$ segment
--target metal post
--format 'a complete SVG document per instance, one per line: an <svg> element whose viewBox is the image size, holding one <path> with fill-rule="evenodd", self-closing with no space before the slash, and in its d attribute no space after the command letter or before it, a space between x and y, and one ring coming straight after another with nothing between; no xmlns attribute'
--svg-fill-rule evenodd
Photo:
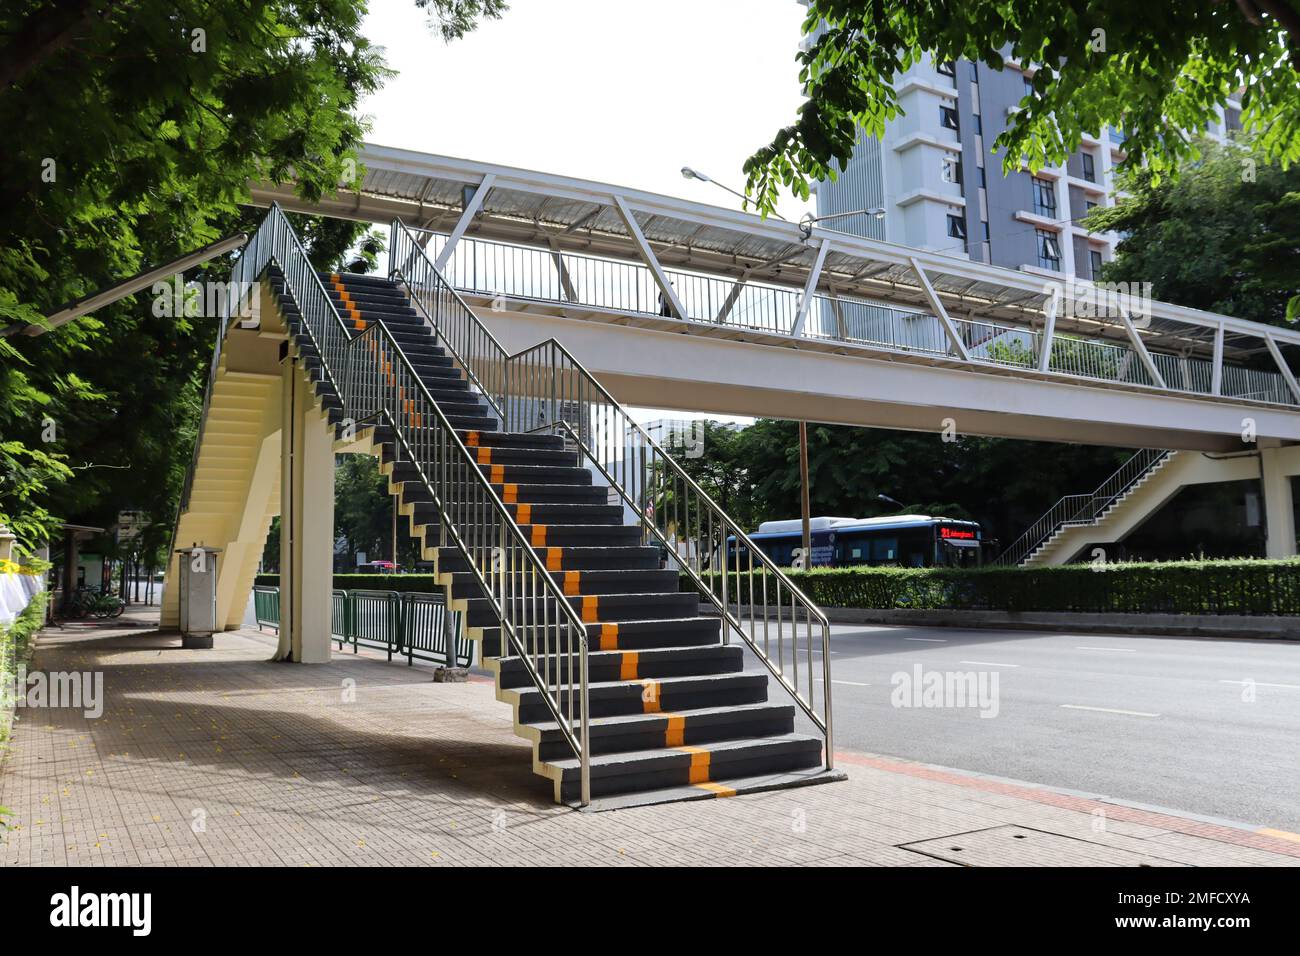
<svg viewBox="0 0 1300 956"><path fill-rule="evenodd" d="M799 461L801 488L802 540L804 568L811 568L810 492L809 485L808 450L807 437L807 421L800 420L798 424L799 444Z"/></svg>

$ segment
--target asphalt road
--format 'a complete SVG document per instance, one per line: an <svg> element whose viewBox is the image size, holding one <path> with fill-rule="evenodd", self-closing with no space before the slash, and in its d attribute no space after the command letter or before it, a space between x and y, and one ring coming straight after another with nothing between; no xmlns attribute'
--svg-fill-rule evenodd
<svg viewBox="0 0 1300 956"><path fill-rule="evenodd" d="M839 625L833 627L831 658L835 748L871 752L1260 826L1300 831L1300 643ZM977 689L962 705L956 693L924 695L925 684L949 673L971 675L965 686ZM921 692L914 691L917 664L921 667Z"/></svg>

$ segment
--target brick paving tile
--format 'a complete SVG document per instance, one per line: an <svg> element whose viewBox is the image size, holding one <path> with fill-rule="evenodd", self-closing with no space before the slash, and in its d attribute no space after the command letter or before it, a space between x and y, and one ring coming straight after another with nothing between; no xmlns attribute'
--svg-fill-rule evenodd
<svg viewBox="0 0 1300 956"><path fill-rule="evenodd" d="M849 774L844 783L738 797L592 813L553 805L550 784L531 772L531 747L512 733L510 711L496 701L489 681L434 685L428 669L385 662L382 655L337 653L328 665L296 666L269 663L270 636L241 631L219 635L212 650L182 651L177 638L152 632L147 612L138 612L123 626L76 627L41 634L34 667L46 671L91 670L103 673L106 701L99 719L71 709L22 710L0 772L0 803L15 811L0 847L0 865L189 866L423 866L554 865L948 866L960 864L904 846L962 836L987 864L1003 862L999 827L1039 832L1030 862L1175 865L1296 865L1300 842L867 754L837 754L837 764Z"/></svg>

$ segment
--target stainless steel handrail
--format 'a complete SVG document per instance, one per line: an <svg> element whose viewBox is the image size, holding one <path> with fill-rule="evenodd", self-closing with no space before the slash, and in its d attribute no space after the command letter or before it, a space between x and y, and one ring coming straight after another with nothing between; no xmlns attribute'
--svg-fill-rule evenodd
<svg viewBox="0 0 1300 956"><path fill-rule="evenodd" d="M415 306L478 388L487 395L507 431L550 431L563 435L595 468L638 520L646 537L666 548L699 591L715 606L724 621L723 640L739 635L825 737L826 767L834 766L828 621L825 615L744 532L561 343L553 338L513 354L508 352L439 271L407 226L399 220L393 223L390 246L391 275L405 286ZM817 707L813 628L820 633L822 707ZM734 569L726 559L730 536L747 552L748 570L743 572L738 550ZM806 651L806 691L801 687L799 658ZM800 651L799 626L806 629L806 646ZM785 629L791 629L788 659Z"/></svg>
<svg viewBox="0 0 1300 956"><path fill-rule="evenodd" d="M1059 529L1066 526L1083 525L1095 522L1107 508L1169 456L1169 451L1161 449L1141 449L1128 459L1090 494L1069 495L1062 497L996 559L997 564L1011 565L1020 564L1030 556Z"/></svg>
<svg viewBox="0 0 1300 956"><path fill-rule="evenodd" d="M395 339L381 322L355 335L348 330L281 208L274 203L254 238L251 274L258 276L271 265L277 266L302 316L302 327L318 356L322 373L341 402L344 415L356 422L386 421L393 430L395 458L413 463L419 480L430 494L438 511L441 544L451 543L460 552L500 621L503 643L514 650L580 764L581 801L590 803L588 656L586 626L545 567ZM576 647L578 680L573 680Z"/></svg>

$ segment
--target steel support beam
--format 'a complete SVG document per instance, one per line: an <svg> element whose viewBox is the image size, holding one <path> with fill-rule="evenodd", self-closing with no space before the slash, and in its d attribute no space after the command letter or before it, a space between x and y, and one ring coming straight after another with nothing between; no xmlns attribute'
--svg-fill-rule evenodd
<svg viewBox="0 0 1300 956"><path fill-rule="evenodd" d="M1042 335L1038 365L1038 370L1044 372L1049 371L1054 338L1056 319L1060 307L1062 296L1060 287L1054 285L1051 298L1045 311L1045 323Z"/></svg>
<svg viewBox="0 0 1300 956"><path fill-rule="evenodd" d="M573 284L569 273L563 259L562 251L555 237L548 235L547 240L552 252L552 259L566 299L570 302L578 303L578 296Z"/></svg>
<svg viewBox="0 0 1300 956"><path fill-rule="evenodd" d="M487 173L480 182L473 195L467 203L458 221L450 234L444 247L434 264L438 272L443 272L456 247L482 206L487 195L497 180L496 173Z"/></svg>
<svg viewBox="0 0 1300 956"><path fill-rule="evenodd" d="M932 286L922 266L916 257L911 257L909 261L925 296L936 316L943 326L953 349L962 360L969 361L970 355L955 325L952 321Z"/></svg>
<svg viewBox="0 0 1300 956"><path fill-rule="evenodd" d="M811 268L799 302L799 310L791 334L796 337L802 336L808 315L815 296L817 286L827 254L830 248L830 240L822 240L818 250L816 258Z"/></svg>
<svg viewBox="0 0 1300 956"><path fill-rule="evenodd" d="M1217 396L1222 395L1224 344L1224 327L1221 322L1215 330L1213 350L1211 394Z"/></svg>
<svg viewBox="0 0 1300 956"><path fill-rule="evenodd" d="M1300 401L1300 385L1285 360L1278 346L1271 335L1264 333L1264 340L1273 359L1292 394L1299 403Z"/></svg>
<svg viewBox="0 0 1300 956"><path fill-rule="evenodd" d="M617 194L612 197L616 208L640 254L641 259L650 270L655 282L674 315L678 318L685 320L688 316L663 268L646 239L632 211L622 196Z"/></svg>
<svg viewBox="0 0 1300 956"><path fill-rule="evenodd" d="M1154 383L1161 388L1168 388L1168 387L1136 329L1127 310L1120 308L1120 316L1127 335L1134 351Z"/></svg>

